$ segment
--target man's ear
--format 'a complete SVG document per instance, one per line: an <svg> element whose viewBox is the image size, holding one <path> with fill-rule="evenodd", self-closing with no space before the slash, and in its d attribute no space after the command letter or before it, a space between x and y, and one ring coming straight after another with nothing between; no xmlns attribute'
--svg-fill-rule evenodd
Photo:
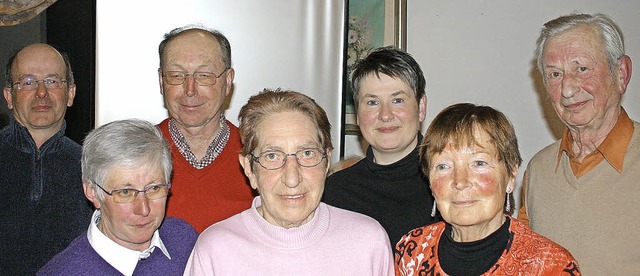
<svg viewBox="0 0 640 276"><path fill-rule="evenodd" d="M83 180L83 188L85 196L89 201L93 203L93 204L96 209L100 209L101 203L101 202L97 194L97 193L91 184L91 182L87 180Z"/></svg>
<svg viewBox="0 0 640 276"><path fill-rule="evenodd" d="M69 87L68 92L67 107L71 107L73 104L74 99L76 94L76 84L70 84Z"/></svg>
<svg viewBox="0 0 640 276"><path fill-rule="evenodd" d="M5 87L4 89L3 87L3 92L5 100L6 100L8 109L11 110L13 109L12 100L11 88Z"/></svg>
<svg viewBox="0 0 640 276"><path fill-rule="evenodd" d="M162 96L164 94L163 87L163 82L162 69L160 68L158 68L158 74L159 80L160 92Z"/></svg>
<svg viewBox="0 0 640 276"><path fill-rule="evenodd" d="M619 90L620 94L624 94L626 91L627 86L630 81L632 70L632 64L631 60L629 56L625 55L619 59L618 66L618 80Z"/></svg>
<svg viewBox="0 0 640 276"><path fill-rule="evenodd" d="M243 156L242 154L238 154L239 161L242 167L245 174L249 180L252 188L257 190L258 189L257 184L257 180L252 168L251 167L251 157L247 155L248 156Z"/></svg>
<svg viewBox="0 0 640 276"><path fill-rule="evenodd" d="M234 80L235 72L233 68L228 68L226 74L226 87L225 96L228 96L231 92L233 81Z"/></svg>

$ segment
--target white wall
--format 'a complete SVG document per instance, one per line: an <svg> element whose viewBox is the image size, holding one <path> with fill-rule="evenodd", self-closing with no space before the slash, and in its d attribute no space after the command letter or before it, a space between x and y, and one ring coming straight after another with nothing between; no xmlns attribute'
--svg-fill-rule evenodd
<svg viewBox="0 0 640 276"><path fill-rule="evenodd" d="M537 74L534 57L535 42L544 23L559 16L576 11L590 13L600 12L611 15L624 31L627 54L640 65L640 1L564 1L552 0L530 1L497 0L483 1L461 1L409 0L408 4L407 27L407 51L413 55L421 65L427 80L428 114L424 130L436 114L449 105L460 102L469 102L491 106L504 112L511 121L516 131L523 160L518 181L520 186L522 174L530 158L539 150L559 138L564 128L549 104ZM640 73L633 75L622 104L633 119L640 120Z"/></svg>
<svg viewBox="0 0 640 276"><path fill-rule="evenodd" d="M118 119L136 117L159 122L168 115L163 107L156 73L158 62L157 46L164 33L175 27L191 23L201 23L221 30L232 43L233 66L236 70L235 89L226 115L237 124L237 113L248 97L266 87L280 87L300 90L315 98L326 110L332 123L334 147L339 149L342 60L343 0L281 0L277 1L245 0L239 1L209 0L169 1L98 1L97 8L97 125ZM532 155L561 136L563 126L548 103L535 68L533 54L536 39L544 22L571 12L601 12L611 15L623 28L627 52L633 60L640 61L640 2L583 0L579 1L516 1L510 0L464 1L409 0L407 15L407 49L420 63L427 79L428 115L423 130L437 113L445 107L458 102L470 102L492 106L504 112L514 124L524 160L518 181L519 186L522 173ZM623 99L623 104L631 117L640 120L640 80L632 74L632 81ZM345 155L362 154L356 136L346 136ZM340 151L334 150L334 163Z"/></svg>
<svg viewBox="0 0 640 276"><path fill-rule="evenodd" d="M97 2L97 63L96 108L97 126L115 120L135 117L158 123L167 116L159 90L157 70L159 63L157 48L165 33L176 27L196 23L220 30L230 40L232 51L232 65L235 69L234 91L226 115L228 119L237 124L237 114L249 97L265 88L278 88L297 90L314 98L326 111L333 128L334 162L339 156L340 113L342 81L342 61L344 6L344 0L288 0L268 1L256 0L228 1L221 0L141 1L106 0Z"/></svg>

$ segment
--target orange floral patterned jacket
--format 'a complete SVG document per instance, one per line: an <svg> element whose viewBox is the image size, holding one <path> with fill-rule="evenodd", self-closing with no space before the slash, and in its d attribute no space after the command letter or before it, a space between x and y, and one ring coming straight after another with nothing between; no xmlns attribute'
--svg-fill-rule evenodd
<svg viewBox="0 0 640 276"><path fill-rule="evenodd" d="M507 248L493 267L482 275L581 275L577 261L573 257L567 250L550 240L534 232L523 223L507 215L511 222L509 229L510 236ZM437 248L442 234L445 228L445 222L441 222L415 229L404 236L396 245L395 262L396 275L448 275L440 266Z"/></svg>

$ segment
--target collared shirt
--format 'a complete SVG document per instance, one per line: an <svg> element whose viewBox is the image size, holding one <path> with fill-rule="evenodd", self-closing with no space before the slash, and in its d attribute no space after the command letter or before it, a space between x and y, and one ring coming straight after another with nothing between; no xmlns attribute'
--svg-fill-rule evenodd
<svg viewBox="0 0 640 276"><path fill-rule="evenodd" d="M201 160L198 160L190 149L186 139L177 126L176 120L172 117L169 121L168 126L171 138L181 154L195 169L202 169L212 163L223 150L229 140L230 135L230 131L229 127L226 123L226 119L224 115L221 115L219 121L220 127L220 131L218 132L209 146L205 155Z"/></svg>
<svg viewBox="0 0 640 276"><path fill-rule="evenodd" d="M99 230L97 224L99 223L101 216L100 210L95 210L91 220L87 235L88 240L93 249L109 264L125 275L132 275L139 260L148 258L157 246L167 258L171 259L168 251L160 238L158 230L155 231L152 237L150 247L143 251L132 250L124 247L112 240Z"/></svg>
<svg viewBox="0 0 640 276"><path fill-rule="evenodd" d="M597 148L597 149L589 154L580 163L572 150L573 138L567 128L561 141L560 148L557 159L556 169L557 169L563 152L567 153L569 157L571 168L575 176L578 178L584 175L599 164L602 160L606 160L614 169L621 173L623 168L624 158L634 130L633 124L623 107L621 113L613 128L601 144Z"/></svg>

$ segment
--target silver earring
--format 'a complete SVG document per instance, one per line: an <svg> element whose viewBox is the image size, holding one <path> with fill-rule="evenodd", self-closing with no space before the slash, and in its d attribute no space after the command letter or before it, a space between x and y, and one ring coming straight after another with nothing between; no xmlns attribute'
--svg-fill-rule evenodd
<svg viewBox="0 0 640 276"><path fill-rule="evenodd" d="M510 200L510 196L511 192L509 190L506 195L506 206L505 210L508 214L511 210Z"/></svg>
<svg viewBox="0 0 640 276"><path fill-rule="evenodd" d="M436 215L436 205L437 205L435 200L434 199L433 206L431 214L431 217L435 217Z"/></svg>

